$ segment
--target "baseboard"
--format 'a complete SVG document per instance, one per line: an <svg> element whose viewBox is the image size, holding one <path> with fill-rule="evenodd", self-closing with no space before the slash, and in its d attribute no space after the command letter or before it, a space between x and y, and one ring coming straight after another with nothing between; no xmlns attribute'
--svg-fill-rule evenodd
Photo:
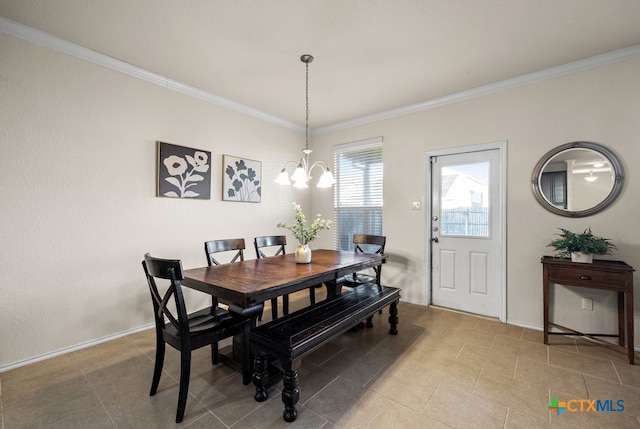
<svg viewBox="0 0 640 429"><path fill-rule="evenodd" d="M0 373L24 366L48 359L68 353L83 349L89 347L119 338L135 333L155 327L153 323L141 326L124 331L111 335L92 340L67 347L48 353L23 360L0 366Z"/></svg>

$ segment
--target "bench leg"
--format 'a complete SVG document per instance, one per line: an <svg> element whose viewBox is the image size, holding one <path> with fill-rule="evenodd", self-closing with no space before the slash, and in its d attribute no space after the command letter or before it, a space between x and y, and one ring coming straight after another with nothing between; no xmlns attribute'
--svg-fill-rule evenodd
<svg viewBox="0 0 640 429"><path fill-rule="evenodd" d="M373 316L372 316L368 318L367 318L365 326L367 327L365 328L372 328L374 326L373 323Z"/></svg>
<svg viewBox="0 0 640 429"><path fill-rule="evenodd" d="M397 306L397 301L390 304L389 315L390 313L389 318L390 328L389 333L392 335L396 335L398 334L397 325L399 321L398 316L397 318L398 313Z"/></svg>
<svg viewBox="0 0 640 429"><path fill-rule="evenodd" d="M252 379L253 383L256 388L254 399L258 402L262 402L268 399L267 385L269 380L269 375L267 369L267 364L268 364L266 355L260 354L256 354L255 358L254 367L254 371Z"/></svg>
<svg viewBox="0 0 640 429"><path fill-rule="evenodd" d="M295 405L299 400L298 377L296 370L286 370L284 373L282 398L285 408L283 412L283 419L287 422L292 422L296 420L297 416L297 411Z"/></svg>

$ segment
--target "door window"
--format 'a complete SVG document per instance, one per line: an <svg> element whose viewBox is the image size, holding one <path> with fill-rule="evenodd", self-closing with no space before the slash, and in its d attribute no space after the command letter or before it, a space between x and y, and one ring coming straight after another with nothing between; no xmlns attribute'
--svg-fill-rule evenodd
<svg viewBox="0 0 640 429"><path fill-rule="evenodd" d="M442 168L440 180L441 235L473 237L489 237L490 233L488 176L489 178L489 161L479 163L455 165Z"/></svg>

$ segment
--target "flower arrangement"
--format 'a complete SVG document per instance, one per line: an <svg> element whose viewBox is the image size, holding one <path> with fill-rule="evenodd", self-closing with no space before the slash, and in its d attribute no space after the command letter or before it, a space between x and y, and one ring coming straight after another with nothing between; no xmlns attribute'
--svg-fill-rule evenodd
<svg viewBox="0 0 640 429"><path fill-rule="evenodd" d="M278 223L277 227L289 229L301 245L306 245L316 238L317 233L321 230L329 230L332 224L332 220L321 219L320 214L314 220L308 228L307 225L306 218L300 206L294 202L293 207L296 212L295 219L295 223L292 225L287 225L283 223Z"/></svg>
<svg viewBox="0 0 640 429"><path fill-rule="evenodd" d="M559 238L550 242L547 246L552 247L559 253L560 257L566 257L570 256L572 252L579 252L583 254L606 255L612 254L616 246L612 243L608 239L594 236L589 227L582 233L575 233L563 228L559 228L562 232Z"/></svg>

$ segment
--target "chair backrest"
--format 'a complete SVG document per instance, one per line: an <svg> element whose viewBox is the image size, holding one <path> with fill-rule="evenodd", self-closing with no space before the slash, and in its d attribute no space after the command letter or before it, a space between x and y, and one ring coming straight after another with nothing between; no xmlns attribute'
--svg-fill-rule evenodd
<svg viewBox="0 0 640 429"><path fill-rule="evenodd" d="M212 256L216 253L232 251L237 251L229 262L244 261L245 240L242 237L237 239L226 239L207 241L204 243L204 247L207 260L209 266L222 264Z"/></svg>
<svg viewBox="0 0 640 429"><path fill-rule="evenodd" d="M362 234L354 234L353 238L354 248L355 252L383 254L386 243L386 236L382 236Z"/></svg>
<svg viewBox="0 0 640 429"><path fill-rule="evenodd" d="M183 270L181 260L153 258L148 252L144 257L142 264L151 294L154 311L154 317L157 330L165 330L165 323L164 318L166 317L173 326L180 332L185 333L189 332L187 313L180 281L184 279L184 272ZM156 279L163 279L169 281L169 285L165 293L161 295L156 284ZM175 312L167 305L171 302L172 295L175 303Z"/></svg>
<svg viewBox="0 0 640 429"><path fill-rule="evenodd" d="M268 256L261 250L262 248L279 246L273 256L277 256L285 253L286 240L286 236L282 235L277 236L263 236L254 238L254 245L256 252L257 258L264 258Z"/></svg>

